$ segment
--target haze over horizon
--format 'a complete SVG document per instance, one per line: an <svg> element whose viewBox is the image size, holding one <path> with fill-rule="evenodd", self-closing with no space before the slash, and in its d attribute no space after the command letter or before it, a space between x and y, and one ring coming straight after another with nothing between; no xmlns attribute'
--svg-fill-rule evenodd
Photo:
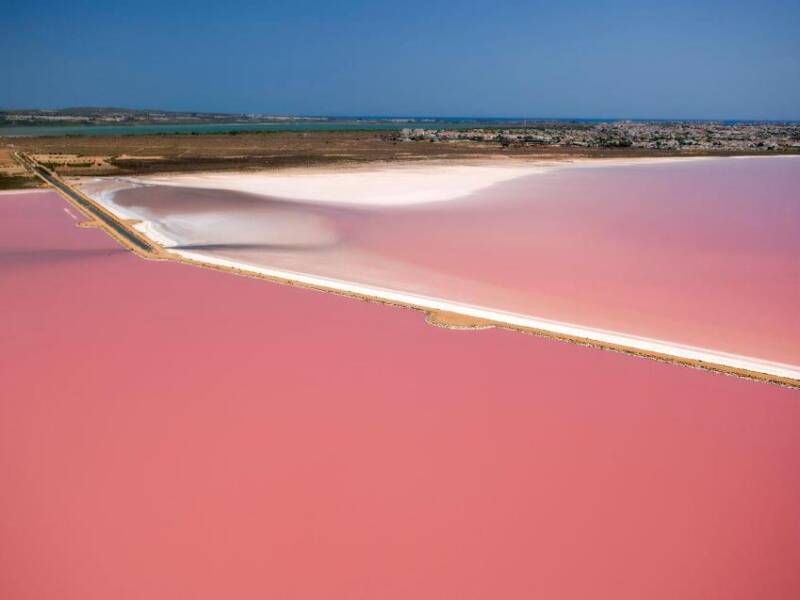
<svg viewBox="0 0 800 600"><path fill-rule="evenodd" d="M449 2L412 0L403 4L346 0L334 6L317 0L303 0L292 3L233 1L221 4L204 1L166 5L148 0L129 5L81 1L65 5L48 0L34 4L11 0L0 23L0 52L4 58L0 78L0 108L91 106L143 107L163 110L334 116L372 115L573 118L753 119L800 120L800 4L785 0L769 0L758 4L712 0L698 4L685 0L667 4L645 1L547 3L480 0L462 4L457 12Z"/></svg>
<svg viewBox="0 0 800 600"><path fill-rule="evenodd" d="M245 112L209 111L200 109L184 110L179 108L163 109L155 107L56 106L52 107L29 106L25 107L15 106L1 106L0 112L32 111L55 112L65 113L78 110L117 111L126 111L148 113L159 113L180 115L189 114L228 115L232 117L244 116L296 120L330 119L343 120L351 119L366 120L372 119L384 121L403 120L414 122L427 120L470 121L505 121L555 122L584 121L597 122L610 121L693 122L732 122L799 123L800 119L763 118L759 119L718 117L685 117L681 118L663 117L643 117L623 115L613 115L586 117L574 117L570 115L552 116L522 115L459 115L429 114L404 115L392 114L300 114L265 112Z"/></svg>

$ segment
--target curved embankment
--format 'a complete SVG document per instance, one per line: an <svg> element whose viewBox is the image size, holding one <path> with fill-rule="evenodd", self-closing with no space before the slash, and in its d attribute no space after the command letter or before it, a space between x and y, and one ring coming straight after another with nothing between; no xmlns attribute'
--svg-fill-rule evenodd
<svg viewBox="0 0 800 600"><path fill-rule="evenodd" d="M380 288L305 274L244 264L235 261L184 250L173 250L163 247L154 231L146 226L117 216L27 157L21 156L23 162L92 220L91 224L100 226L120 243L144 258L173 260L193 265L351 297L422 311L431 325L453 329L470 330L498 327L687 366L793 387L800 387L800 369L793 366L624 334L505 312Z"/></svg>
<svg viewBox="0 0 800 600"><path fill-rule="evenodd" d="M441 299L418 296L391 290L327 279L310 275L241 264L234 261L181 250L167 251L167 256L178 255L180 261L200 266L219 269L243 275L258 276L270 280L387 304L419 310L425 313L427 321L434 325L456 329L480 329L496 327L544 336L589 346L631 354L698 368L706 369L787 386L800 387L800 372L792 366L685 346L614 332L600 330L456 303Z"/></svg>

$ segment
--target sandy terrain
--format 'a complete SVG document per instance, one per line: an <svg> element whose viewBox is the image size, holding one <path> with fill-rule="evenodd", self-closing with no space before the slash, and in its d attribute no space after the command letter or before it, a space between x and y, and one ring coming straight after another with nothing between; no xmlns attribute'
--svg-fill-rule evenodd
<svg viewBox="0 0 800 600"><path fill-rule="evenodd" d="M445 143L403 143L389 139L384 132L289 132L204 135L159 135L125 136L12 138L0 138L0 148L15 149L28 153L70 158L64 164L54 165L59 175L123 175L157 173L180 173L219 170L271 170L289 167L360 165L366 163L436 161L475 159L495 159L556 160L582 158L675 157L675 152L619 148L589 148L540 146L504 147L496 143L449 142Z"/></svg>

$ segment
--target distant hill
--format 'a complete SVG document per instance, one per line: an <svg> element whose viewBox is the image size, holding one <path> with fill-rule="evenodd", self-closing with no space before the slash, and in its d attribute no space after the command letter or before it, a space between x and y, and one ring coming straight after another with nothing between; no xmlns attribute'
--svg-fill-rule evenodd
<svg viewBox="0 0 800 600"><path fill-rule="evenodd" d="M304 117L189 111L171 111L152 109L136 109L113 107L70 107L55 109L41 109L37 108L0 110L0 124L32 125L66 123L75 124L104 124L127 123L153 124L166 123L251 123L296 120L296 121L327 120L323 117Z"/></svg>

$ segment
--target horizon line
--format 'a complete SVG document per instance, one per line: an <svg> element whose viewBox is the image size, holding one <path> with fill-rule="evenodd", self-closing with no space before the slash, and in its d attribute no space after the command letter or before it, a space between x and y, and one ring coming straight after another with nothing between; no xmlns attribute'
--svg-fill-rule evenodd
<svg viewBox="0 0 800 600"><path fill-rule="evenodd" d="M245 111L234 112L211 110L140 108L116 106L75 105L55 108L49 107L0 107L0 112L39 111L47 111L62 112L74 110L94 110L142 112L158 112L168 114L196 114L219 115L234 117L293 118L303 119L384 120L403 119L417 121L425 120L504 121L620 121L701 122L771 122L800 123L800 116L794 118L774 117L714 117L630 116L527 116L436 114L408 114L308 113L292 113Z"/></svg>

